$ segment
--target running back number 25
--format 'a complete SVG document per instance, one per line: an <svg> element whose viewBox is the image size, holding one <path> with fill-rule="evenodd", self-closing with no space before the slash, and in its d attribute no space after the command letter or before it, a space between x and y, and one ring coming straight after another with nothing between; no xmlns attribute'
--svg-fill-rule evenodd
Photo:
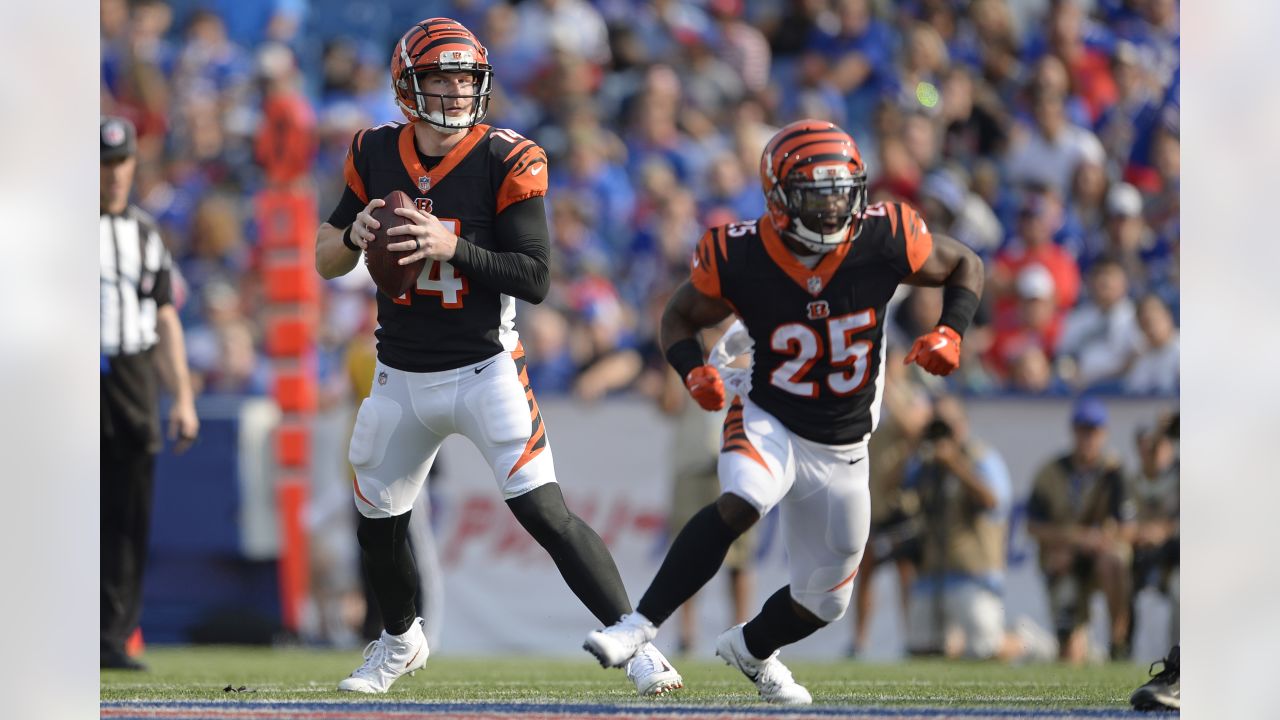
<svg viewBox="0 0 1280 720"><path fill-rule="evenodd" d="M781 363L769 376L773 385L792 394L815 399L819 392L818 381L802 380L826 352L830 352L830 366L847 368L826 376L827 387L838 396L847 396L860 390L869 380L871 340L852 340L856 334L875 326L875 309L868 309L828 319L826 324L827 336L826 348L818 331L808 325L796 322L784 324L775 329L770 339L770 346L777 353L795 356Z"/></svg>
<svg viewBox="0 0 1280 720"><path fill-rule="evenodd" d="M468 291L468 282L466 277L457 273L456 269L447 261L428 260L418 278L416 287L411 292L394 300L397 304L411 305L411 295L439 296L442 307L446 309L458 309L463 307L463 297ZM443 225L456 235L460 235L460 225L456 219L438 218Z"/></svg>

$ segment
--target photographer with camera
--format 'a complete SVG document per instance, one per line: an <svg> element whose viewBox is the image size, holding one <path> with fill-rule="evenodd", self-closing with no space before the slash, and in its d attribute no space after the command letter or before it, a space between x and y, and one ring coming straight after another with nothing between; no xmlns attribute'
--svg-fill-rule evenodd
<svg viewBox="0 0 1280 720"><path fill-rule="evenodd" d="M1177 643L1178 627L1180 545L1180 506L1179 502L1180 466L1178 453L1179 431L1179 414L1174 412L1159 419L1155 426L1139 429L1135 439L1140 461L1137 471L1130 476L1130 490L1135 506L1135 523L1133 547L1133 596L1150 585L1169 598L1174 606L1169 630L1171 643Z"/></svg>
<svg viewBox="0 0 1280 720"><path fill-rule="evenodd" d="M957 397L945 396L935 399L933 417L926 427L907 470L906 483L919 495L922 514L922 565L909 602L907 651L915 655L940 654L957 657L1013 659L1027 653L1029 644L1006 632L1002 593L1006 563L1006 543L1013 490L1005 462L994 449L970 438L964 409Z"/></svg>
<svg viewBox="0 0 1280 720"><path fill-rule="evenodd" d="M1050 610L1061 647L1061 658L1076 664L1083 662L1088 654L1089 599L1096 589L1105 595L1110 624L1110 653L1113 661L1129 657L1130 606L1133 521L1134 509L1119 458L1106 451L1108 410L1098 398L1084 397L1076 402L1071 415L1072 448L1046 462L1034 477L1028 505L1028 533L1038 542L1040 566L1046 580Z"/></svg>
<svg viewBox="0 0 1280 720"><path fill-rule="evenodd" d="M1133 554L1134 596L1150 583L1167 595L1172 604L1169 632L1172 648L1160 662L1163 668L1157 673L1152 663L1152 677L1132 693L1130 701L1135 710L1156 711L1180 708L1179 592L1180 558L1180 464L1179 460L1180 414L1175 411L1159 419L1155 427L1140 430L1136 437L1140 460L1139 470L1131 479L1131 490L1136 508Z"/></svg>

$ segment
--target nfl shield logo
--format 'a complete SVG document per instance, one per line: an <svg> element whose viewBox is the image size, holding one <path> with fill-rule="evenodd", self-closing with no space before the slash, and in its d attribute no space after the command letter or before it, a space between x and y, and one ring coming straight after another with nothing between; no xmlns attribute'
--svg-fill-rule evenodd
<svg viewBox="0 0 1280 720"><path fill-rule="evenodd" d="M816 295L821 292L823 283L821 279L817 276L812 276L808 278L807 285L808 290L812 295Z"/></svg>
<svg viewBox="0 0 1280 720"><path fill-rule="evenodd" d="M425 193L430 189L431 185L431 180L429 176L420 176L418 179L418 185L420 192Z"/></svg>
<svg viewBox="0 0 1280 720"><path fill-rule="evenodd" d="M388 375L384 370L378 374L377 381L380 386L386 384L388 379Z"/></svg>

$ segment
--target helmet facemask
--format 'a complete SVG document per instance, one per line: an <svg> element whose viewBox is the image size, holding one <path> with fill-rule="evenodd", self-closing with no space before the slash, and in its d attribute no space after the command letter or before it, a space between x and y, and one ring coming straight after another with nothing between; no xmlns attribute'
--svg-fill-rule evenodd
<svg viewBox="0 0 1280 720"><path fill-rule="evenodd" d="M835 165L821 165L812 168L812 178L804 173L793 173L775 188L777 202L783 207L790 221L783 233L815 253L826 253L845 243L854 241L862 231L861 221L867 205L867 180L865 172L854 172L845 164Z"/></svg>

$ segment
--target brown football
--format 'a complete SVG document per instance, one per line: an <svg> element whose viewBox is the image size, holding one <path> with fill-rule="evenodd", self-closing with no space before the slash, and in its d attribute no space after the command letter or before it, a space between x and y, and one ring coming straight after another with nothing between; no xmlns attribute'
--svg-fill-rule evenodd
<svg viewBox="0 0 1280 720"><path fill-rule="evenodd" d="M394 213L395 208L414 208L414 201L404 191L394 190L384 198L385 204L370 213L380 225L373 233L374 237L365 250L365 262L370 275L381 292L392 298L398 298L413 288L426 263L425 258L406 265L399 265L398 261L408 255L409 251L388 251L387 244L407 241L410 236L400 235L389 236L388 231L398 226L412 224L410 219Z"/></svg>

